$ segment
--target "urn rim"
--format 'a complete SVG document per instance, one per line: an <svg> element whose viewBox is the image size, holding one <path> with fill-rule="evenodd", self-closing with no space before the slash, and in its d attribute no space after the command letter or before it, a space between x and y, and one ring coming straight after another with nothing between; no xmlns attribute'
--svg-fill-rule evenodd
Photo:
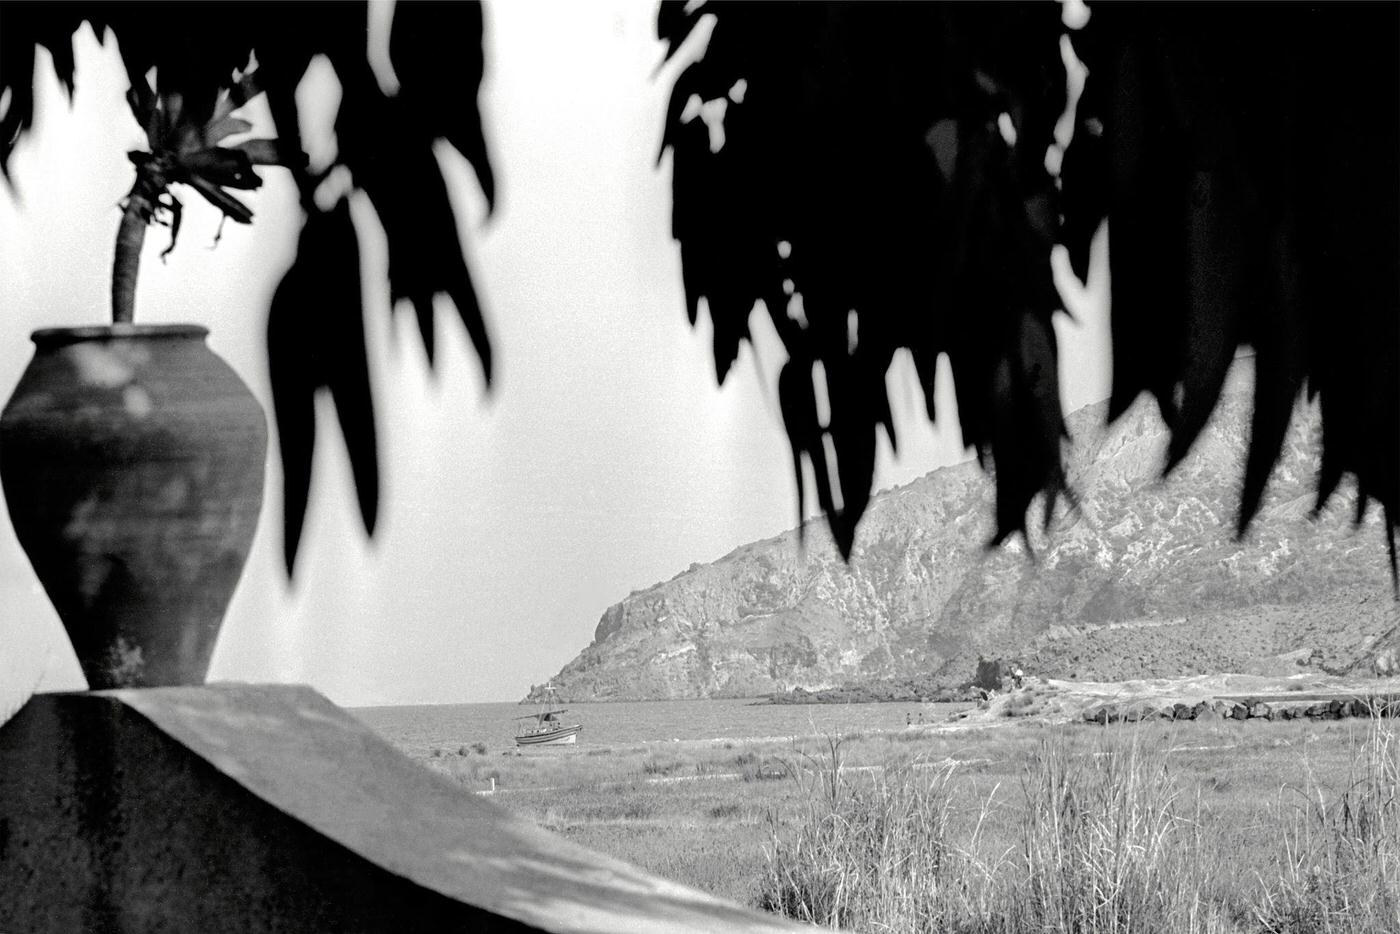
<svg viewBox="0 0 1400 934"><path fill-rule="evenodd" d="M132 340L137 339L173 339L184 338L205 339L209 333L209 328L196 324L123 324L40 328L31 333L31 339L38 348L48 348L83 342Z"/></svg>

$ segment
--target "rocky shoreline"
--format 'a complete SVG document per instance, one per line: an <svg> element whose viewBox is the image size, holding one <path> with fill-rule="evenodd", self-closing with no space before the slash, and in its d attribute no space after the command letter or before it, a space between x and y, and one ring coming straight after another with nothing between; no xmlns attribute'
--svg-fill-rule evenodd
<svg viewBox="0 0 1400 934"><path fill-rule="evenodd" d="M1400 678L1360 678L1310 674L1280 677L1233 674L1218 674L1172 679L1150 679L1116 682L1085 682L1028 677L1023 688L997 693L952 717L952 722L963 727L987 726L1029 719L1055 723L1113 724L1153 720L1273 721L1296 720L1338 720L1357 717L1400 717Z"/></svg>
<svg viewBox="0 0 1400 934"><path fill-rule="evenodd" d="M1354 717L1400 717L1400 699L1393 695L1342 696L1302 699L1273 696L1265 698L1219 698L1190 705L1178 702L1169 706L1156 706L1130 703L1125 705L1105 704L1084 711L1081 718L1088 722L1104 724L1154 719L1171 720L1291 720L1295 719L1336 720Z"/></svg>

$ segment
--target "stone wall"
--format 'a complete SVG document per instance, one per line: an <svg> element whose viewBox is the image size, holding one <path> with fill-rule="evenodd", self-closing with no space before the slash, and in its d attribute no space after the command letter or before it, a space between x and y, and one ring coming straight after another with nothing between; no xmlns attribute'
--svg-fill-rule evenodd
<svg viewBox="0 0 1400 934"><path fill-rule="evenodd" d="M488 931L638 932L792 931L800 928L660 878L563 840L418 766L324 698L305 687L222 686L38 695L0 729L0 932Z"/></svg>

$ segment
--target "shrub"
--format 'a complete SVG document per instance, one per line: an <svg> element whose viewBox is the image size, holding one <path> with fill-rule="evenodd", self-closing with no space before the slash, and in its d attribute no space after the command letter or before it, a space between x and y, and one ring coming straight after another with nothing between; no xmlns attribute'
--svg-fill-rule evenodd
<svg viewBox="0 0 1400 934"><path fill-rule="evenodd" d="M630 796L608 802L584 804L568 808L567 815L574 820L581 822L596 822L631 821L643 820L654 817L657 809L654 801L637 796Z"/></svg>
<svg viewBox="0 0 1400 934"><path fill-rule="evenodd" d="M710 807L707 813L710 818L718 820L728 819L738 817L743 811L742 805L732 802L727 802Z"/></svg>
<svg viewBox="0 0 1400 934"><path fill-rule="evenodd" d="M645 760L642 767L645 774L651 776L667 776L680 769L684 763L677 759L663 759L653 756Z"/></svg>
<svg viewBox="0 0 1400 934"><path fill-rule="evenodd" d="M753 754L739 757L738 763L742 780L748 782L783 779L789 776L789 767L781 761L775 760L765 760Z"/></svg>

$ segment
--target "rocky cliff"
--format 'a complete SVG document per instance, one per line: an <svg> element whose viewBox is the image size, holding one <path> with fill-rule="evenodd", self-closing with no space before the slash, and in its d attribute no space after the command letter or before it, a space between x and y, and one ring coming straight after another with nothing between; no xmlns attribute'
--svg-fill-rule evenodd
<svg viewBox="0 0 1400 934"><path fill-rule="evenodd" d="M1398 629L1379 521L1352 528L1350 493L1312 520L1315 412L1299 411L1261 513L1243 542L1232 535L1248 426L1249 398L1239 385L1225 397L1191 456L1167 482L1159 478L1167 436L1154 407L1144 401L1107 430L1102 403L1071 415L1070 475L1080 505L1059 512L1047 532L997 550L983 548L992 531L992 483L972 462L949 467L876 497L862 522L850 565L841 562L821 521L808 522L802 544L796 530L751 544L624 599L603 613L591 645L552 679L561 697L576 700L749 696L799 687L814 690L852 682L915 677L925 683L950 686L968 680L979 655L1015 657L1043 675L1103 680L1232 671L1346 669L1364 665Z"/></svg>

